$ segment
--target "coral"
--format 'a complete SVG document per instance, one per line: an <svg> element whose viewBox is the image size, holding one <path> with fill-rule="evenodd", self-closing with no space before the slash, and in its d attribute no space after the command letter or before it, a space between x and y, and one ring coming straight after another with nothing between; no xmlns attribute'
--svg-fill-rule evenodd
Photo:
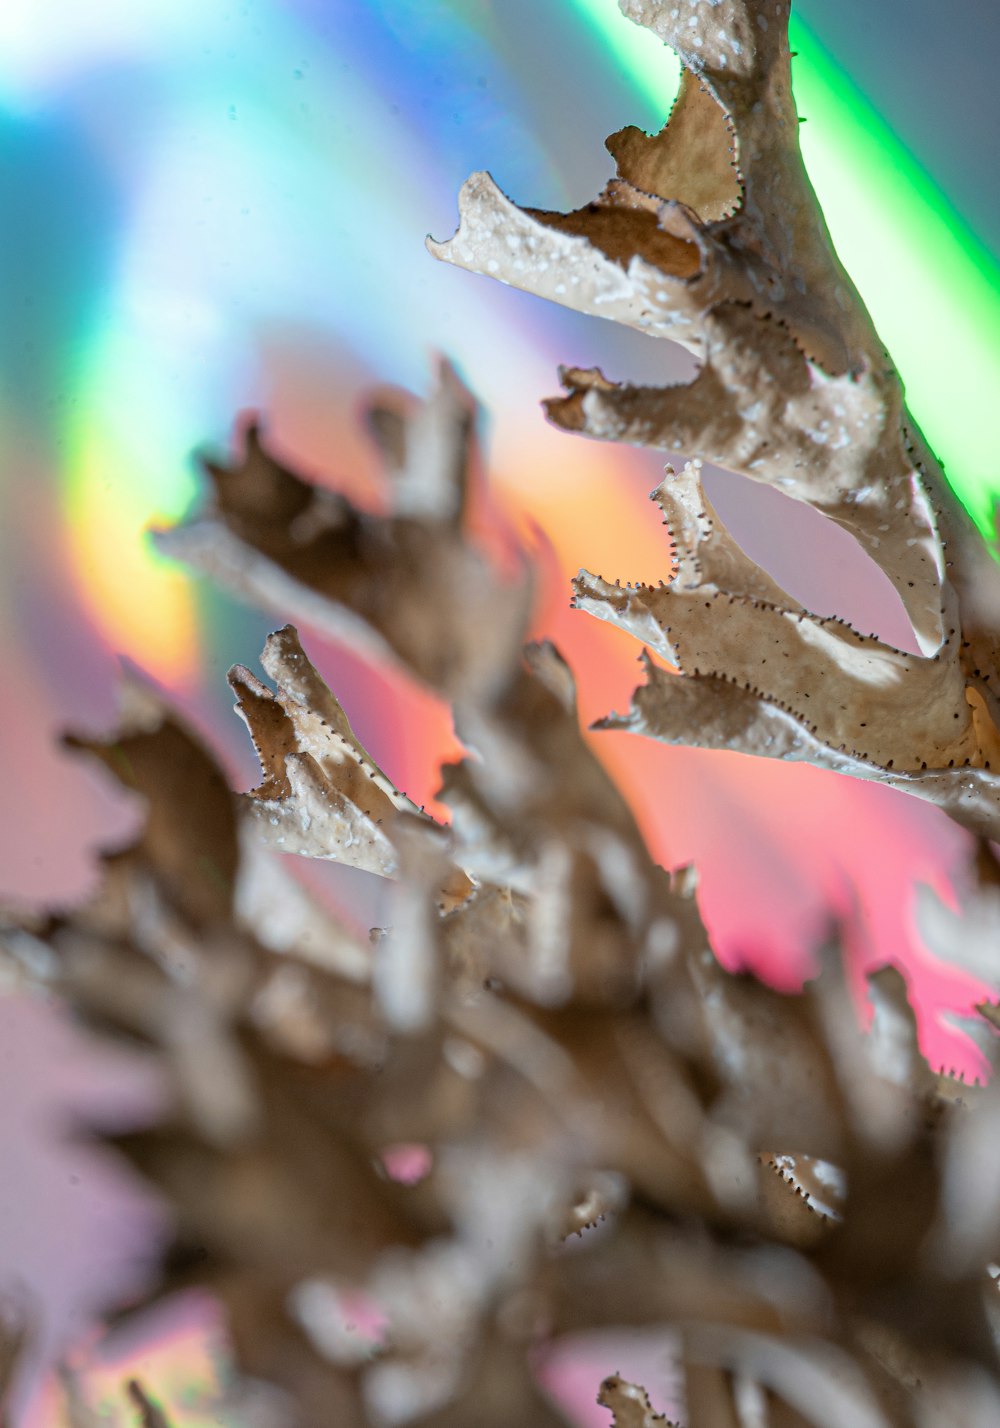
<svg viewBox="0 0 1000 1428"><path fill-rule="evenodd" d="M668 586L631 588L583 572L576 585L579 606L633 633L677 669L683 681L652 667L630 715L609 722L668 741L802 759L930 798L982 837L1000 834L997 640L981 612L996 579L965 516L904 405L901 383L836 255L800 159L787 38L788 5L729 1L716 5L624 4L625 13L658 33L682 58L685 78L667 126L653 138L628 128L607 141L619 174L589 207L567 216L517 208L481 173L462 190L460 231L449 243L430 245L437 256L573 307L686 345L701 363L693 383L661 388L614 384L596 370L565 369L566 395L545 404L554 424L596 439L625 441L695 457L654 492L679 555L677 571ZM813 618L741 554L707 504L698 481L700 460L716 462L805 502L849 530L894 584L913 626L922 655L903 653L838 621Z"/></svg>
<svg viewBox="0 0 1000 1428"><path fill-rule="evenodd" d="M447 824L414 806L367 754L290 624L269 636L260 661L271 685L239 665L229 678L262 767L258 787L234 796L211 755L140 679L126 683L120 729L107 740L75 739L148 805L139 839L104 859L102 888L87 906L29 922L9 914L0 929L4 976L52 986L100 1033L138 1040L157 1056L173 1093L168 1115L114 1142L172 1206L175 1229L153 1297L197 1283L225 1305L238 1375L278 1385L277 1422L388 1428L532 1428L562 1422L532 1367L545 1346L589 1328L656 1325L676 1331L687 1428L927 1428L1000 1422L995 1261L1000 1258L999 1086L968 1087L925 1064L902 974L888 966L869 978L870 1029L861 1031L834 935L801 995L784 995L719 965L698 912L695 873L656 866L623 799L579 729L573 675L552 644L524 644L533 599L530 571L495 560L470 534L466 511L475 437L475 403L445 363L426 403L377 402L368 417L386 472L378 513L311 484L271 455L257 427L234 463L210 462L207 510L160 542L267 607L393 662L450 702L466 755L443 771ZM980 586L990 566L904 407L900 383L834 253L799 159L783 2L716 0L676 6L627 0L622 7L680 51L685 81L667 128L652 139L627 129L609 141L620 175L590 207L568 216L516 208L481 174L463 190L461 230L437 255L689 346L702 365L690 386L634 389L573 369L548 415L569 431L680 450L692 458L655 491L675 547L670 581L652 589L579 576L576 603L638 636L651 652L631 713L602 722L668 740L813 762L926 796L986 839L997 832L996 643ZM923 653L913 655L802 609L738 548L701 491L700 458L775 484L850 529L898 588ZM990 996L970 1023L992 1056L998 986L996 868L985 846L973 892L960 914L926 896L920 911L932 947L982 978ZM387 880L391 915L366 943L292 880L278 853L337 860ZM642 1386L595 1375L594 1391L619 1428L666 1424ZM161 1428L170 1412L134 1382L127 1391L142 1423ZM1 1347L0 1401L21 1330L14 1322ZM419 1173L402 1176L399 1153L417 1148Z"/></svg>

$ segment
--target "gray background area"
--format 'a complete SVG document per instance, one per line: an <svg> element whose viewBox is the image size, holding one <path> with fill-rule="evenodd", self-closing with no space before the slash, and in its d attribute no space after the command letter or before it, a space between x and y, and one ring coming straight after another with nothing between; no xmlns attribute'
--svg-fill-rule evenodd
<svg viewBox="0 0 1000 1428"><path fill-rule="evenodd" d="M947 193L982 241L993 250L1000 248L1000 191L996 179L1000 125L1000 6L992 0L960 0L952 5L926 0L803 0L797 7L802 16L869 97L878 96L877 107Z"/></svg>

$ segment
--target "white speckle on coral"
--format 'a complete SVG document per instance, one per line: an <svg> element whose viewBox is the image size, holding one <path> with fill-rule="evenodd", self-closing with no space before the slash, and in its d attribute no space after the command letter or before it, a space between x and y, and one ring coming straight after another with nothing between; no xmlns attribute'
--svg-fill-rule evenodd
<svg viewBox="0 0 1000 1428"><path fill-rule="evenodd" d="M455 1072L468 1080L477 1079L485 1070L486 1060L482 1052L472 1043L460 1038L450 1037L443 1042L442 1050L444 1057Z"/></svg>

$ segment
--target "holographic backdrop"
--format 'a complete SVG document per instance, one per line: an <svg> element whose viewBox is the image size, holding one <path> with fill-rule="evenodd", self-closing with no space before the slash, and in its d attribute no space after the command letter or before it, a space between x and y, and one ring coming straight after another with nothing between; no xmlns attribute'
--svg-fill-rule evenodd
<svg viewBox="0 0 1000 1428"><path fill-rule="evenodd" d="M582 563L613 578L662 578L669 554L647 494L660 476L655 455L589 444L548 429L537 403L557 388L557 364L601 365L609 375L680 381L693 370L687 355L432 262L422 240L451 234L461 180L484 165L517 200L555 209L587 201L611 173L603 138L627 122L659 128L676 91L677 64L654 38L623 21L613 0L3 0L0 4L0 425L3 459L0 645L4 668L0 749L0 897L24 902L78 897L89 883L94 846L124 836L136 811L53 742L61 728L110 724L119 659L131 660L175 696L245 787L254 763L224 686L228 664L254 661L268 621L158 558L143 532L177 518L198 494L194 449L226 446L239 412L261 411L272 442L306 470L360 492L375 468L356 420L361 394L377 383L425 389L436 350L451 355L484 405L485 461L500 509L539 556L543 589L536 629L555 638L577 670L585 719L625 706L638 673L634 643L568 608L568 578ZM792 25L804 152L836 242L905 378L912 407L961 498L985 528L1000 480L993 430L1000 385L1000 202L995 181L1000 10L968 3L945 20L932 0L808 0ZM902 962L921 999L924 1044L935 1060L975 1068L975 1054L945 1018L969 1002L970 983L929 959L912 926L912 887L924 880L948 897L967 840L933 807L811 769L677 750L605 733L595 743L628 794L661 861L699 864L704 913L724 959L796 985L833 916L841 918L853 977L889 958ZM113 1276L106 1265L134 1253L142 1212L90 1157L78 1177L26 1149L69 1086L116 1081L108 1069L88 1070L63 1023L0 1003L0 1139L15 1150L0 1166L0 1270L43 1284L48 1352L80 1331ZM711 489L740 539L800 600L913 647L901 609L885 581L845 533L775 493L718 472ZM438 759L455 746L446 713L432 698L303 630L306 641L372 753L420 803L433 797ZM206 1347L189 1314L160 1338ZM56 1421L40 1398L30 1422Z"/></svg>

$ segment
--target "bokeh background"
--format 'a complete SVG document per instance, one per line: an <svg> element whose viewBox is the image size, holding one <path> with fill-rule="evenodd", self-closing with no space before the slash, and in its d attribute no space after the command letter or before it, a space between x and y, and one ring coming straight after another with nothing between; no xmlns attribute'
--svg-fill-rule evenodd
<svg viewBox="0 0 1000 1428"><path fill-rule="evenodd" d="M3 504L0 528L0 899L33 905L78 899L92 882L94 847L124 838L137 811L55 742L61 729L110 725L123 657L161 684L216 747L239 787L255 774L242 726L233 719L223 673L234 660L253 663L269 621L157 557L143 532L179 517L199 493L195 450L226 448L239 413L260 411L274 445L316 477L362 492L376 469L356 418L362 396L377 384L426 389L437 350L449 353L483 403L484 460L501 510L538 555L543 579L536 631L555 637L578 671L585 719L625 706L637 675L634 643L567 609L567 579L581 564L624 579L663 577L668 555L648 494L662 469L655 454L597 446L549 430L537 402L557 388L557 364L601 365L610 376L680 381L693 370L685 354L432 262L422 240L453 231L459 183L485 165L510 195L535 206L562 208L589 200L612 171L602 140L622 124L661 125L678 81L673 57L618 15L614 0L3 0L0 12L0 391ZM995 182L1000 8L970 0L943 13L937 0L802 0L792 37L804 149L837 243L903 373L912 406L962 498L985 527L1000 482L993 425L1000 380L1000 190ZM703 910L723 958L793 987L810 971L815 942L837 918L856 985L867 968L892 958L904 967L920 1002L924 1044L934 1061L976 1070L976 1054L950 1022L975 989L923 949L912 918L916 882L959 897L967 840L932 807L810 769L654 746L607 733L594 743L630 797L656 854L666 865L699 864ZM88 1052L54 1007L0 1000L0 1284L28 1283L44 1307L38 1362L77 1344L115 1285L135 1284L158 1212L103 1159L57 1142L72 1109L124 1117L155 1093L140 1070ZM719 508L748 549L807 604L914 647L898 601L848 536L785 498L721 471L708 477ZM303 630L307 643L373 754L420 803L433 796L438 759L454 745L447 714L431 697ZM201 1422L197 1383L217 1350L210 1306L188 1304L89 1367L93 1392L112 1384L129 1355L188 1389L186 1422ZM58 1423L58 1395L31 1383L22 1395L25 1424ZM575 1381L564 1363L554 1392ZM332 894L364 896L333 879Z"/></svg>

